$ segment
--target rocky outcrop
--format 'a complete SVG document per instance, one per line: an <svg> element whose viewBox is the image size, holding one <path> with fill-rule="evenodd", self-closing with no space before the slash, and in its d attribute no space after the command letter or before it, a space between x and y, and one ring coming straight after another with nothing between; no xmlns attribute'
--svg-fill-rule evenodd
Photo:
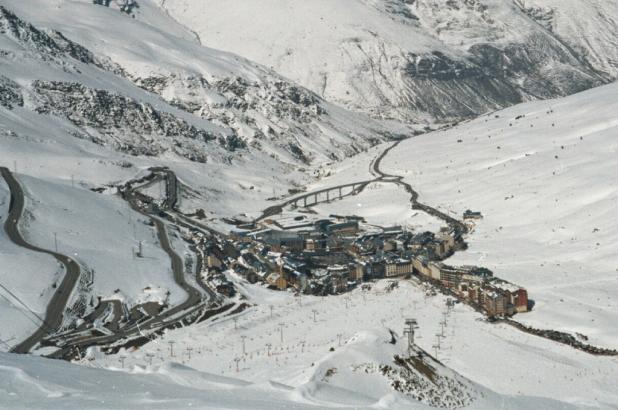
<svg viewBox="0 0 618 410"><path fill-rule="evenodd" d="M246 146L244 140L251 140L251 146L256 149L261 149L262 141L269 141L287 152L294 158L304 163L311 162L312 155L301 148L297 137L301 136L311 139L317 137L311 127L315 123L329 120L328 113L319 97L308 90L285 81L274 78L264 81L250 81L241 77L232 77L209 81L201 76L187 76L171 75L132 79L138 86L163 97L172 105L224 127L233 129L235 138L226 138L224 145L228 150ZM377 142L378 138L365 142L369 144ZM333 146L327 148L337 148Z"/></svg>
<svg viewBox="0 0 618 410"><path fill-rule="evenodd" d="M135 10L139 8L139 3L134 0L115 0L113 5L120 10L120 11L129 15L133 14ZM108 7L112 6L112 0L92 0L93 4Z"/></svg>
<svg viewBox="0 0 618 410"><path fill-rule="evenodd" d="M476 399L478 394L466 380L445 367L425 353L420 355L407 357L395 356L392 364L364 363L351 366L354 373L380 374L387 380L393 390L429 406L439 408L459 408L470 406Z"/></svg>
<svg viewBox="0 0 618 410"><path fill-rule="evenodd" d="M321 104L321 100L313 93L305 89L283 81L273 81L268 83L252 82L241 77L224 78L211 83L201 76L190 76L184 77L171 74L171 76L156 76L132 79L141 88L165 97L169 89L183 90L187 91L182 98L174 97L168 99L172 104L187 111L213 119L217 119L226 124L230 123L229 119L224 119L229 110L234 110L244 114L250 111L259 113L274 121L288 120L300 123L307 123L327 113ZM218 97L208 101L204 98L199 99L205 94L214 94Z"/></svg>
<svg viewBox="0 0 618 410"><path fill-rule="evenodd" d="M542 26L547 30L553 32L555 14L554 10L548 7L526 7L525 2L521 0L515 0L515 3L519 5L523 12L527 14L531 19L535 21Z"/></svg>
<svg viewBox="0 0 618 410"><path fill-rule="evenodd" d="M104 90L90 89L79 83L36 81L33 84L33 89L38 98L37 112L43 114L53 114L67 119L77 126L87 130L95 130L102 138L92 138L96 142L112 143L116 149L135 155L159 155L170 149L191 160L206 162L205 143L216 140L216 136L211 132L197 127L167 112L159 111L149 104L136 101L122 95ZM240 144L232 138L225 138L221 146L231 150L238 148Z"/></svg>
<svg viewBox="0 0 618 410"><path fill-rule="evenodd" d="M18 84L9 79L5 77L0 75L0 105L10 109L14 108L16 106L23 106L24 102Z"/></svg>
<svg viewBox="0 0 618 410"><path fill-rule="evenodd" d="M400 98L417 110L428 113L440 121L450 121L474 116L487 111L498 109L535 98L550 98L575 93L602 84L604 79L595 72L586 68L565 48L555 41L548 41L546 37L532 36L527 44L519 43L507 44L499 47L488 43L472 45L468 51L470 55L467 60L454 59L438 51L423 55L410 54L402 76L404 87Z"/></svg>
<svg viewBox="0 0 618 410"><path fill-rule="evenodd" d="M117 65L106 59L98 58L88 49L68 39L61 33L55 30L43 31L17 17L17 16L0 4L0 34L5 36L20 44L23 48L32 52L40 58L47 61L51 60L66 67L71 64L66 59L71 59L80 63L93 65L106 70L111 71L117 74L123 74L123 70ZM74 72L76 67L71 67Z"/></svg>

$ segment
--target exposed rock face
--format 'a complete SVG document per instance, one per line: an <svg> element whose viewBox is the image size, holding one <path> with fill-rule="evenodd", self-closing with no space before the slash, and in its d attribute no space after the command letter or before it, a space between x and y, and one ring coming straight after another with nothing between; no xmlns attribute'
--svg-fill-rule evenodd
<svg viewBox="0 0 618 410"><path fill-rule="evenodd" d="M119 150L135 155L158 155L171 148L180 155L192 160L204 162L206 158L204 151L205 143L215 140L216 136L210 132L196 127L166 112L158 111L149 104L139 102L124 96L104 90L90 89L78 83L35 81L32 88L40 100L36 111L42 114L53 114L68 119L78 127L95 130L101 137L92 141L111 143ZM234 145L225 140L222 146L237 148L238 144Z"/></svg>
<svg viewBox="0 0 618 410"><path fill-rule="evenodd" d="M406 86L401 97L410 105L421 111L427 112L440 121L448 121L469 117L488 110L494 110L506 105L515 104L522 101L522 95L516 88L499 78L487 74L479 65L453 60L439 52L434 52L428 55L421 56L411 55L405 68L403 79Z"/></svg>
<svg viewBox="0 0 618 410"><path fill-rule="evenodd" d="M259 112L271 120L289 120L301 123L307 123L327 112L321 105L319 99L315 94L292 84L281 81L275 81L265 84L249 81L240 77L222 79L211 84L201 76L180 77L175 75L165 77L159 76L133 79L136 84L149 91L166 97L175 105L183 109L212 119L223 118L230 109L243 113L251 111ZM169 98L167 91L172 88L179 90L187 90L183 98L174 97ZM205 93L214 93L220 98L210 101L198 98ZM228 125L230 120L221 120Z"/></svg>
<svg viewBox="0 0 618 410"><path fill-rule="evenodd" d="M119 9L120 11L129 15L132 15L135 9L139 8L139 3L134 0L114 0L113 6ZM99 5L107 7L112 7L112 0L93 0L93 4Z"/></svg>
<svg viewBox="0 0 618 410"><path fill-rule="evenodd" d="M70 68L75 72L75 66L67 62L67 58L85 64L90 64L117 74L123 74L122 69L106 59L97 58L93 53L84 47L66 38L62 33L53 30L47 31L40 30L31 24L22 20L9 10L0 5L0 34L12 39L26 49L31 51L41 59L47 61L52 61L57 64Z"/></svg>
<svg viewBox="0 0 618 410"><path fill-rule="evenodd" d="M554 20L555 14L554 10L548 7L525 7L525 3L520 0L516 0L516 3L520 3L522 10L532 19L549 31L553 32L554 24Z"/></svg>
<svg viewBox="0 0 618 410"><path fill-rule="evenodd" d="M240 137L252 141L250 145L259 149L262 141L267 140L278 144L296 159L304 163L311 162L311 154L303 151L297 140L297 135L312 138L312 123L322 121L328 113L318 96L307 90L285 81L275 79L266 82L250 81L241 77L225 78L210 82L201 76L183 76L172 75L132 79L136 84L146 90L160 95L173 105L181 109L233 130L235 135L233 139L227 139L224 145L229 149L246 146ZM377 142L377 140L367 142L372 143Z"/></svg>
<svg viewBox="0 0 618 410"><path fill-rule="evenodd" d="M242 78L227 78L214 83L214 88L228 99L224 106L216 106L212 108L234 108L244 112L251 110L256 110L270 117L292 120L306 123L327 112L320 105L320 101L313 93L292 84L281 81L265 84L251 83Z"/></svg>
<svg viewBox="0 0 618 410"><path fill-rule="evenodd" d="M550 98L575 93L604 83L603 77L579 62L570 52L557 42L553 41L548 42L547 38L531 36L527 44L515 43L499 46L487 43L473 45L468 49L469 57L465 60L456 60L438 51L422 55L409 54L401 74L402 90L397 99L402 109L409 108L430 114L434 118L441 122L446 122L475 116L484 112L498 109L535 98ZM382 81L379 86L384 87Z"/></svg>
<svg viewBox="0 0 618 410"><path fill-rule="evenodd" d="M19 43L32 50L36 50L42 55L57 57L69 57L87 64L91 64L95 63L93 55L89 51L65 38L61 33L56 32L52 32L51 35L18 18L15 14L0 5L0 33L13 39Z"/></svg>
<svg viewBox="0 0 618 410"><path fill-rule="evenodd" d="M18 84L9 79L5 77L0 75L0 105L5 107L11 109L15 106L23 106L24 103Z"/></svg>

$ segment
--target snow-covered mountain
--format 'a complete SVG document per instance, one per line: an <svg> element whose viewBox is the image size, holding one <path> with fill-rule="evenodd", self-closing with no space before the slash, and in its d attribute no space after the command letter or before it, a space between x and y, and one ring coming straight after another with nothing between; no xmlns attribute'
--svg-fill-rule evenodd
<svg viewBox="0 0 618 410"><path fill-rule="evenodd" d="M190 34L149 2L141 2L133 16L119 10L95 5L87 1L38 1L33 2L7 1L2 7L3 88L9 90L5 106L23 107L42 115L52 115L66 120L80 129L70 131L77 137L127 153L154 156L173 154L196 162L229 161L238 150L276 156L282 161L301 164L351 155L391 135L391 129L358 115L351 114L323 100L311 92L258 65L237 56L203 47L192 39ZM115 27L103 34L101 27Z"/></svg>
<svg viewBox="0 0 618 410"><path fill-rule="evenodd" d="M618 78L617 5L604 0L236 0L1 0L0 5L0 168L0 211L0 292L0 408L399 408L616 409L616 357L591 354L486 318L463 302L447 307L447 297L414 279L380 279L325 298L272 290L249 282L234 270L246 263L244 257L230 256L214 285L233 283L236 296L224 298L201 283L204 264L217 263L215 249L231 227L229 217L250 220L294 193L376 179L379 172L393 174L365 184L362 193L307 208L299 218L357 214L369 224L438 232L444 220L410 207L410 191L395 182L410 184L425 203L457 219L467 208L483 213L465 237L467 247L447 262L484 265L500 277L527 288L535 308L515 319L532 327L557 330L576 340L613 350L618 346L616 235L618 84L604 84ZM47 334L26 350L41 355L69 347L74 364L6 353L39 329ZM64 258L72 259L80 272L64 303L51 305L69 271ZM402 334L404 319L417 318L416 347L410 356ZM24 212L11 221L17 197L7 172L23 190ZM178 196L175 210L162 211L168 188ZM144 184L135 190L137 206L121 188L140 179ZM58 308L59 325L44 323L48 308ZM175 178L148 180L154 168ZM196 248L204 236L213 241L207 252ZM229 253L254 247L237 241ZM20 245L11 234L17 231L31 247ZM140 204L139 193L154 199ZM430 128L458 122L433 133ZM427 132L394 144L392 140Z"/></svg>
<svg viewBox="0 0 618 410"><path fill-rule="evenodd" d="M561 39L595 69L614 78L618 75L618 41L615 34L618 28L618 3L612 1L596 0L579 1L575 0L517 0L516 4L527 14L541 25Z"/></svg>
<svg viewBox="0 0 618 410"><path fill-rule="evenodd" d="M428 122L443 122L461 119L531 99L554 97L573 93L607 81L616 76L615 41L613 35L618 14L615 4L603 1L565 2L482 0L370 0L264 1L179 0L160 2L171 14L198 34L203 44L235 52L273 68L326 98L356 110L371 113L374 117L397 118ZM579 28L586 29L586 37L579 36ZM578 13L579 8L587 11L582 15Z"/></svg>

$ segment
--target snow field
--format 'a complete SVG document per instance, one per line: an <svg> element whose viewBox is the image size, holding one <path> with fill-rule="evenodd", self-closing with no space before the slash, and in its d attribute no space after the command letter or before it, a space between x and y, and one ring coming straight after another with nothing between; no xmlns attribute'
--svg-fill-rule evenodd
<svg viewBox="0 0 618 410"><path fill-rule="evenodd" d="M425 299L423 291L414 283L402 280L393 291L387 291L388 281L380 281L365 293L358 289L349 294L322 298L303 295L300 302L291 293L271 291L235 279L250 302L258 303L237 315L237 324L230 316L169 332L162 338L134 352L123 352L114 356L94 355L97 365L118 366L119 355L126 355L126 366L146 365L146 354L154 355L153 363L179 362L197 369L224 376L257 382L268 380L299 388L313 381L316 364L329 355L332 347L337 353L356 334L366 331L384 334L389 328L401 335L405 317L415 317L418 321L417 344L432 353L445 307L445 298L439 295ZM610 408L617 399L612 379L618 365L615 359L592 356L540 338L525 334L505 325L494 325L482 321L480 315L466 306L458 305L449 317L438 355L439 360L464 376L500 394L537 396L571 403L577 406L587 405ZM169 342L173 342L174 357L170 357ZM356 392L363 393L363 385L358 385ZM283 323L283 343L279 325ZM242 353L243 335L246 354ZM240 358L237 372L235 358ZM529 367L534 362L534 373ZM273 304L273 317L269 311Z"/></svg>
<svg viewBox="0 0 618 410"><path fill-rule="evenodd" d="M52 283L61 279L64 273L63 269L53 257L24 249L13 244L4 230L4 224L8 215L10 199L10 191L4 179L0 177L0 315L0 351L6 351L28 336L42 324L39 317L43 317L48 302L53 294Z"/></svg>
<svg viewBox="0 0 618 410"><path fill-rule="evenodd" d="M54 233L57 234L58 251L74 258L84 268L94 271L93 295L106 299L120 299L129 306L150 301L163 302L174 304L182 302L186 297L185 292L174 283L169 257L160 246L155 228L149 225L149 219L130 209L129 205L119 197L96 193L29 177L22 176L20 180L28 200L26 206L30 217L24 230L28 241L45 248L54 249ZM141 259L133 255L138 249L141 240L144 255Z"/></svg>
<svg viewBox="0 0 618 410"><path fill-rule="evenodd" d="M420 136L403 142L384 159L385 172L402 175L420 194L419 200L460 216L467 209L481 211L484 215L468 238L469 251L458 253L448 262L458 264L480 264L493 270L496 275L525 287L537 304L535 310L517 319L536 326L586 334L592 343L612 347L618 346L618 305L613 297L618 291L618 261L615 250L618 237L613 210L618 200L618 155L618 141L615 137L618 86L613 84L562 99L525 104L492 114L452 129Z"/></svg>
<svg viewBox="0 0 618 410"><path fill-rule="evenodd" d="M403 188L391 183L371 183L358 195L317 205L311 208L320 214L326 216L333 214L340 215L354 215L363 217L368 224L382 226L400 225L418 232L430 231L438 232L443 223L429 214L411 209L410 196Z"/></svg>

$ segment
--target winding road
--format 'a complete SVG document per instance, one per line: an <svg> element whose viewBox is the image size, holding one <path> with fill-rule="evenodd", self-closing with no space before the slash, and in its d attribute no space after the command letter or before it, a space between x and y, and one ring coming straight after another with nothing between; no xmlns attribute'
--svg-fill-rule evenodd
<svg viewBox="0 0 618 410"><path fill-rule="evenodd" d="M388 155L390 151L397 147L404 140L398 140L386 148L373 160L369 167L369 170L375 178L371 180L366 180L353 183L362 186L350 195L357 195L363 191L365 187L372 183L390 183L398 185L404 188L410 195L411 209L420 210L443 221L452 228L456 236L460 236L468 232L468 228L464 223L437 209L419 202L419 194L415 191L411 185L404 181L402 176L388 174L381 170L380 166L384 158ZM267 217L281 213L285 207L304 198L308 198L321 193L351 186L352 183L348 183L305 193L288 200L280 204L266 208L259 217L254 222L259 221ZM333 198L334 201L339 198Z"/></svg>
<svg viewBox="0 0 618 410"><path fill-rule="evenodd" d="M175 283L185 291L187 296L183 302L168 309L155 316L150 317L144 320L131 323L127 327L116 329L112 335L77 335L52 356L60 358L68 357L90 346L97 345L101 346L109 345L124 339L128 340L139 337L147 337L144 332L164 327L179 322L210 304L217 302L217 298L212 290L206 288L207 298L199 290L187 282L185 276L184 259L176 251L172 245L167 230L167 224L158 216L151 215L139 206L140 197L131 187L131 181L125 185L125 189L122 193L123 197L134 211L138 212L151 220L156 228L158 240L162 249L169 255ZM174 173L166 169L151 169L156 172L165 172L167 183L167 197L163 205L165 210L173 210L177 200L176 188L178 184ZM157 179L156 175L149 183L153 183ZM116 315L115 320L119 320L120 316ZM114 328L117 323L112 323Z"/></svg>
<svg viewBox="0 0 618 410"><path fill-rule="evenodd" d="M184 302L162 313L159 318L162 316L169 317L192 306L197 305L202 299L202 294L194 287L187 282L185 278L184 265L183 258L175 251L170 242L165 223L155 217L151 217L157 229L158 238L161 246L171 259L171 266L176 284L182 288L188 295Z"/></svg>
<svg viewBox="0 0 618 410"><path fill-rule="evenodd" d="M71 294L77 283L81 274L81 270L79 264L67 256L29 244L23 237L19 230L19 221L25 208L25 200L22 188L10 170L4 167L0 167L0 173L8 184L11 194L8 219L5 221L4 228L10 240L17 245L34 252L43 253L53 256L64 268L65 273L61 283L57 287L46 309L44 321L36 331L25 340L21 342L11 350L15 353L27 353L48 335L52 334L59 329L62 323L64 311Z"/></svg>
<svg viewBox="0 0 618 410"><path fill-rule="evenodd" d="M133 210L151 219L156 229L159 242L162 248L170 257L174 280L188 295L183 302L141 322L130 323L123 328L118 327L121 316L117 301L103 301L94 317L98 317L110 303L114 309L114 318L111 328L115 330L112 335L80 334L84 329L61 336L58 340L64 340L68 342L53 357L64 357L92 345L108 345L123 340L145 335L142 331L155 329L175 323L205 307L206 303L217 302L217 296L210 288L205 288L206 296L185 280L184 259L173 248L167 230L167 224L160 218L171 211L181 225L189 225L195 227L195 221L188 222L183 214L175 211L178 181L174 173L168 169L152 168L153 173L164 173L166 182L166 198L162 205L164 211L157 216L150 213L140 205L140 194L132 188L132 182L127 183L123 195ZM64 255L37 247L26 242L20 234L18 227L25 205L24 195L21 186L7 168L0 168L0 172L9 186L11 193L11 200L8 219L5 223L5 229L10 239L17 245L33 251L51 255L63 265L66 273L48 305L44 321L34 334L12 349L17 353L27 353L39 342L58 331L62 323L63 314L70 296L81 274L80 266L72 259ZM378 155L369 167L376 178L351 184L344 184L303 194L278 205L267 208L261 218L282 212L284 207L305 197L355 185L360 186L345 196L359 194L368 184L376 182L399 184L411 194L412 207L429 213L445 221L450 225L456 227L460 233L464 231L465 225L435 209L418 202L418 195L409 184L402 181L403 177L387 174L380 169L381 162L387 154L402 141L397 141L388 147ZM141 178L152 183L160 176Z"/></svg>

